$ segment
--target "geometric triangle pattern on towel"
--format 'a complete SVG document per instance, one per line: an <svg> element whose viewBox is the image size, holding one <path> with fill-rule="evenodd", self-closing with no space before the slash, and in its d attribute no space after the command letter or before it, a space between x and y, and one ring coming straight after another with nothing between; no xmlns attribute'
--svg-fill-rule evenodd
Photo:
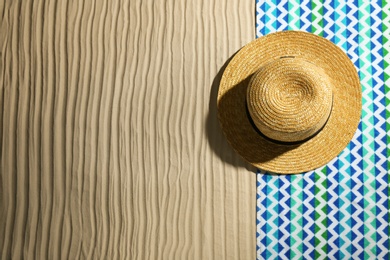
<svg viewBox="0 0 390 260"><path fill-rule="evenodd" d="M269 174L259 171L257 177L257 259L390 259L390 161L390 66L390 4L386 1L371 2L367 1L334 1L284 0L262 1L256 0L256 37L283 30L298 30L310 32L328 39L344 50L353 62L358 71L362 89L362 116L357 130L351 142L340 154L325 166L314 171L295 175L285 175Z"/></svg>

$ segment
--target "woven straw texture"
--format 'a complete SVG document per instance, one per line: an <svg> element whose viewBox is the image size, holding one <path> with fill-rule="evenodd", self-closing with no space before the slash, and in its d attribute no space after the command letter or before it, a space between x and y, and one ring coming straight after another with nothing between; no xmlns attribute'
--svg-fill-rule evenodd
<svg viewBox="0 0 390 260"><path fill-rule="evenodd" d="M390 259L390 173L390 76L390 1L328 1L310 0L301 1L273 0L271 1L257 1L256 8L257 37L284 30L300 30L310 32L323 37L337 44L351 59L358 71L362 89L362 114L360 124L351 141L340 154L323 167L303 174L291 175L274 175L261 171L257 175L257 259L277 259Z"/></svg>
<svg viewBox="0 0 390 260"><path fill-rule="evenodd" d="M247 92L247 104L250 116L252 120L261 133L273 140L284 142L297 142L305 140L311 137L321 129L325 124L330 115L333 100L332 93L332 84L329 80L325 71L311 63L295 57L291 56L281 58L263 66L251 77Z"/></svg>
<svg viewBox="0 0 390 260"><path fill-rule="evenodd" d="M361 107L361 90L357 72L353 64L344 52L337 46L325 39L309 33L294 31L285 31L264 36L244 46L233 58L229 63L222 78L218 95L218 112L222 127L229 142L236 151L246 160L259 168L276 173L297 173L307 171L322 166L338 155L351 139L359 122ZM252 123L251 119L263 130L265 135L279 141L300 141L309 137L318 132L311 138L303 142L285 144L272 141L260 134ZM278 85L277 77L281 78L289 86ZM271 81L270 87L262 88L261 83ZM289 95L281 94L282 89L289 91ZM247 110L247 93L249 100L249 116ZM293 140L287 140L283 137L292 136ZM262 106L257 104L270 103ZM285 76L280 77L280 72ZM248 89L248 85L254 86ZM287 126L293 125L292 129ZM276 132L276 136L271 135Z"/></svg>

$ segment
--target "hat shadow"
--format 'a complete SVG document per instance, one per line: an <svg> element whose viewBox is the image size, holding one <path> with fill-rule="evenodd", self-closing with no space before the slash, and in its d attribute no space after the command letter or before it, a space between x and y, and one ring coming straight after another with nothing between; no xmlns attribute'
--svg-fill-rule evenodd
<svg viewBox="0 0 390 260"><path fill-rule="evenodd" d="M274 159L278 156L292 149L296 148L301 144L297 143L288 145L276 144L267 138L256 128L249 115L246 105L246 94L248 85L251 75L247 78L239 83L228 91L219 101L219 109L229 116L227 120L229 120L229 126L244 130L240 134L240 142L245 142L249 145L245 148L250 150L245 152L245 161L233 148L237 149L240 145L230 144L226 140L235 140L235 136L226 136L222 130L218 117L217 98L220 84L222 76L227 66L235 54L226 61L217 74L213 81L210 93L209 108L206 124L206 131L209 144L212 149L219 158L223 161L237 167L242 167L253 172L257 172L257 168L248 162L263 163ZM264 142L269 142L273 143L274 150L269 153L263 153L260 155L249 151L257 151L256 147L257 143L252 140L260 135ZM237 110L238 106L240 111L245 111L246 116L239 116ZM280 173L272 172L267 172L267 174L277 175ZM232 104L236 104L235 108ZM249 130L249 132L243 132Z"/></svg>
<svg viewBox="0 0 390 260"><path fill-rule="evenodd" d="M256 172L257 168L242 159L232 148L227 141L220 124L218 118L217 103L217 99L220 82L223 74L227 66L235 54L233 54L223 65L213 80L210 92L209 108L205 126L206 126L206 133L209 145L213 151L222 161L239 168L245 168L249 171Z"/></svg>

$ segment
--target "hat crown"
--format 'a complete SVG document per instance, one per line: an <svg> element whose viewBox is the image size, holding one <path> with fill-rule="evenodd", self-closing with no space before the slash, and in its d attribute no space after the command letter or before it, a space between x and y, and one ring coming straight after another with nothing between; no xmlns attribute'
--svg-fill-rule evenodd
<svg viewBox="0 0 390 260"><path fill-rule="evenodd" d="M247 106L252 120L260 132L269 138L282 142L297 142L309 139L321 130L326 123L332 109L332 86L330 81L325 72L320 68L312 63L300 58L292 56L287 56L274 60L260 68L252 77L248 87L247 98Z"/></svg>

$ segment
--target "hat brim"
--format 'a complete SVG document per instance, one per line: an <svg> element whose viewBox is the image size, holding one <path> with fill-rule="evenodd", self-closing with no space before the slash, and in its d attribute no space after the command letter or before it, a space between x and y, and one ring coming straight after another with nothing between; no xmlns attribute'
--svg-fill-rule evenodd
<svg viewBox="0 0 390 260"><path fill-rule="evenodd" d="M345 148L352 138L360 121L361 109L361 87L356 68L346 54L338 47L327 39L309 33L298 31L283 31L261 37L251 42L238 51L226 67L221 80L217 97L218 115L224 134L234 150L247 161L258 168L275 173L288 174L306 172L321 167L333 159ZM319 133L305 142L294 144L286 144L274 142L261 135L251 121L246 105L246 96L247 88L250 78L259 68L273 60L292 55L304 59L323 69L331 81L333 89L333 104L331 114L326 124Z"/></svg>

